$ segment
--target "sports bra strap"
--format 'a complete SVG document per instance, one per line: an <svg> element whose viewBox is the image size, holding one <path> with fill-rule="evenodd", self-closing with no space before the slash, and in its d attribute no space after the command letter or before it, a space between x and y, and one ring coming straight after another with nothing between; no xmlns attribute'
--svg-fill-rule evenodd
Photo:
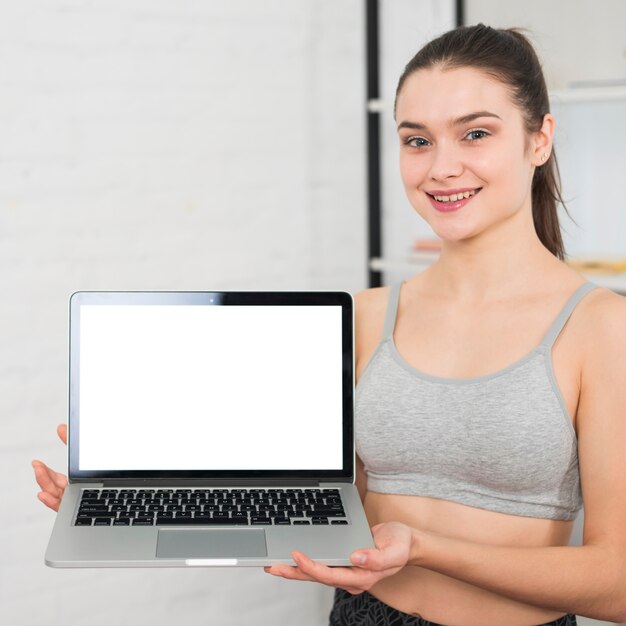
<svg viewBox="0 0 626 626"><path fill-rule="evenodd" d="M389 296L383 332L383 340L392 337L396 320L402 283L401 283L391 286Z"/></svg>
<svg viewBox="0 0 626 626"><path fill-rule="evenodd" d="M590 291L598 286L591 282L586 282L579 287L568 300L550 327L541 343L544 346L551 347L554 342L559 335L577 305L584 296Z"/></svg>

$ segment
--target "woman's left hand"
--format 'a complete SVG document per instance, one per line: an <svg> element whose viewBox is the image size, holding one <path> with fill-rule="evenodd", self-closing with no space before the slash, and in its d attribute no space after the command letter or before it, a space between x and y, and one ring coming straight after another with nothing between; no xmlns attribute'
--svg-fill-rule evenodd
<svg viewBox="0 0 626 626"><path fill-rule="evenodd" d="M369 589L382 579L395 574L407 564L410 554L413 535L411 528L399 522L389 522L372 527L372 533L376 548L359 550L351 554L350 560L355 567L329 567L310 559L302 553L296 552L291 553L297 566L277 565L264 568L267 573L289 579L318 582L331 586L341 588L353 594L359 594Z"/></svg>

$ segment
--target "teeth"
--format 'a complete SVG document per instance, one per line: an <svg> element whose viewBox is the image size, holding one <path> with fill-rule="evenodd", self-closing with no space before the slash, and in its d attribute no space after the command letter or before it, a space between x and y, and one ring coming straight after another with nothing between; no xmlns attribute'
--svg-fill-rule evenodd
<svg viewBox="0 0 626 626"><path fill-rule="evenodd" d="M444 202L454 202L462 199L467 198L475 194L477 192L474 190L457 194L453 194L449 196L433 196L437 201Z"/></svg>

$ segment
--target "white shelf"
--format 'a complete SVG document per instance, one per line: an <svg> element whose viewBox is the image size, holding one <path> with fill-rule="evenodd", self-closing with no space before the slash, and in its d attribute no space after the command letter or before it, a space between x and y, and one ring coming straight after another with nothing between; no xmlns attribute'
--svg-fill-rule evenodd
<svg viewBox="0 0 626 626"><path fill-rule="evenodd" d="M626 86L608 86L604 87L601 86L597 87L580 87L563 90L556 90L549 93L549 98L553 104L585 102L596 102L621 100L626 101Z"/></svg>
<svg viewBox="0 0 626 626"><path fill-rule="evenodd" d="M387 272L397 272L410 274L414 274L422 271L427 268L432 260L428 260L424 258L411 259L409 258L372 258L370 261L370 269L374 271ZM621 273L605 274L582 274L590 281L599 286L607 288L621 294L626 295L626 272Z"/></svg>
<svg viewBox="0 0 626 626"><path fill-rule="evenodd" d="M626 86L598 86L596 87L579 87L560 90L554 90L549 92L549 99L553 104L587 102L620 101L626 101ZM370 99L367 103L368 112L381 113L391 109L391 104L387 101L380 99Z"/></svg>

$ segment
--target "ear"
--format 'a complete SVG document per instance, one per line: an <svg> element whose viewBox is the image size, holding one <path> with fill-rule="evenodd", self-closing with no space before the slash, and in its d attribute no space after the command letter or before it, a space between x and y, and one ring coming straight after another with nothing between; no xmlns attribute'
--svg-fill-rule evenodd
<svg viewBox="0 0 626 626"><path fill-rule="evenodd" d="M555 126L555 121L553 116L549 113L544 116L541 128L533 136L531 142L531 161L534 166L539 167L546 163L551 153Z"/></svg>

